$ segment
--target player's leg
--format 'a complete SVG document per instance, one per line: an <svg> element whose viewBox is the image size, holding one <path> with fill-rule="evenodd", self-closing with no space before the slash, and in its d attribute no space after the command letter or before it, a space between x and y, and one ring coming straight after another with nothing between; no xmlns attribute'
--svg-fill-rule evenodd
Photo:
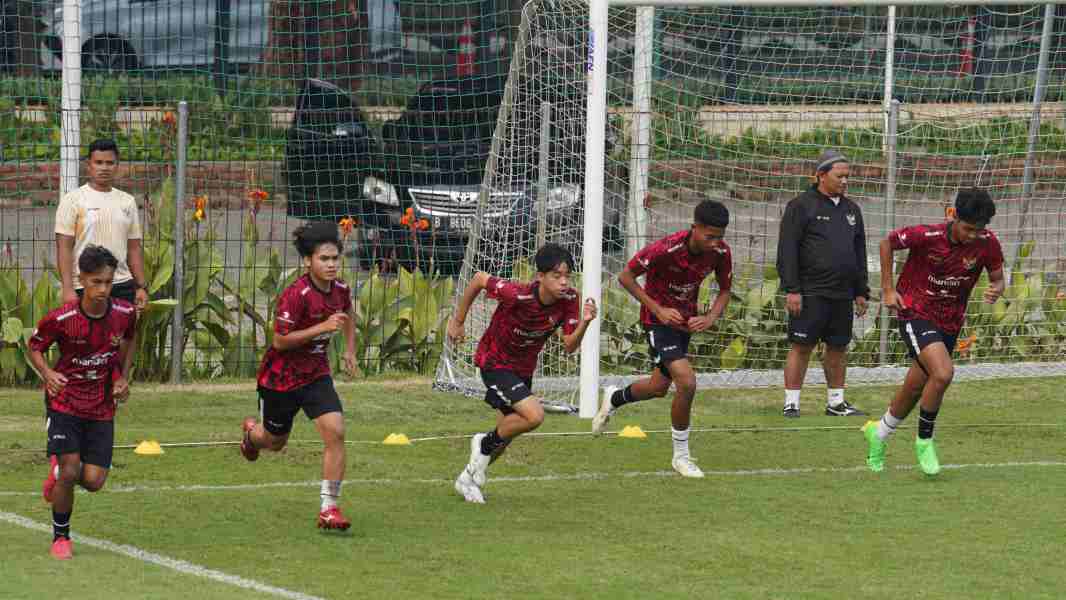
<svg viewBox="0 0 1066 600"><path fill-rule="evenodd" d="M696 466L689 449L689 433L691 417L691 409L697 385L695 374L687 358L677 358L666 364L675 388L675 393L671 408L671 413L673 452L672 465L675 470L685 477L699 478L704 476L703 472Z"/></svg>
<svg viewBox="0 0 1066 600"><path fill-rule="evenodd" d="M242 441L240 447L241 454L249 461L254 461L258 458L260 450L280 451L287 443L295 415L300 410L299 389L283 392L260 387L258 393L259 421L252 417L246 417L242 424Z"/></svg>
<svg viewBox="0 0 1066 600"><path fill-rule="evenodd" d="M844 396L847 362L847 348L851 340L854 316L851 299L827 301L831 307L828 321L825 328L823 338L827 345L822 358L822 363L827 385L827 401L825 414L829 416L861 416L867 414L847 402Z"/></svg>
<svg viewBox="0 0 1066 600"><path fill-rule="evenodd" d="M785 417L796 418L800 416L800 396L811 355L818 340L822 338L828 317L827 304L818 296L803 295L800 314L795 316L789 315L787 330L788 339L791 343L790 349L786 357L784 371L785 399L782 413Z"/></svg>
<svg viewBox="0 0 1066 600"><path fill-rule="evenodd" d="M80 473L79 486L90 492L96 492L104 487L111 467L114 442L114 428L113 421L85 421L81 453L82 466Z"/></svg>
<svg viewBox="0 0 1066 600"><path fill-rule="evenodd" d="M906 374L903 383L897 390L889 406L878 421L868 421L862 429L868 445L867 462L872 471L879 472L883 470L885 453L888 439L917 403L920 397L927 378L925 372L920 364L915 359Z"/></svg>
<svg viewBox="0 0 1066 600"><path fill-rule="evenodd" d="M501 454L523 427L528 426L527 417L536 417L528 408L525 416L517 413L515 406L532 396L531 387L531 379L522 377L513 372L504 370L481 371L482 380L487 388L484 401L499 412L494 430L472 436L470 444L470 453L468 462L455 481L455 489L466 501L474 503L484 503L484 497L481 489L487 478L486 469L493 460L493 456ZM543 421L543 409L538 400L536 404L540 412L540 420Z"/></svg>
<svg viewBox="0 0 1066 600"><path fill-rule="evenodd" d="M45 482L44 493L46 501L51 502L53 525L53 538L50 552L56 559L70 559L72 555L72 547L70 541L70 521L73 510L74 498L74 488L81 476L81 448L83 433L82 420L73 416L53 411L48 411L47 428L47 452L50 458L49 477Z"/></svg>
<svg viewBox="0 0 1066 600"><path fill-rule="evenodd" d="M667 394L672 382L663 364L658 363L650 376L634 382L624 388L612 386L605 388L600 407L592 422L592 432L598 434L602 432L612 416L620 407L634 402L663 397Z"/></svg>
<svg viewBox="0 0 1066 600"><path fill-rule="evenodd" d="M919 359L928 376L919 401L919 416L916 443L916 453L920 468L926 475L934 475L940 472L940 465L933 439L933 432L944 394L954 375L954 367L951 358L951 350L948 346L954 347L954 336L941 336L947 338L942 342L931 343L923 349Z"/></svg>
<svg viewBox="0 0 1066 600"><path fill-rule="evenodd" d="M338 505L346 464L345 427L342 405L330 377L324 377L300 389L302 396L301 404L306 415L312 419L324 445L320 494L321 504L318 522L319 528L347 530L350 526L350 521L344 517Z"/></svg>

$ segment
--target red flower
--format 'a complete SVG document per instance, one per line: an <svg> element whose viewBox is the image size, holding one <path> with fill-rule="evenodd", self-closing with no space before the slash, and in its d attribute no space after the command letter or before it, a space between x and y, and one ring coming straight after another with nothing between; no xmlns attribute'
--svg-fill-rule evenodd
<svg viewBox="0 0 1066 600"><path fill-rule="evenodd" d="M257 214L259 211L262 204L267 201L269 195L266 191L256 188L257 189L250 190L247 195L250 200L253 214Z"/></svg>
<svg viewBox="0 0 1066 600"><path fill-rule="evenodd" d="M193 215L193 219L198 222L203 221L206 215L206 208L208 200L208 195L202 195L195 198L195 210Z"/></svg>
<svg viewBox="0 0 1066 600"><path fill-rule="evenodd" d="M347 238L351 233L355 226L359 225L359 220L351 217L346 217L339 220L339 225L341 229L343 238Z"/></svg>

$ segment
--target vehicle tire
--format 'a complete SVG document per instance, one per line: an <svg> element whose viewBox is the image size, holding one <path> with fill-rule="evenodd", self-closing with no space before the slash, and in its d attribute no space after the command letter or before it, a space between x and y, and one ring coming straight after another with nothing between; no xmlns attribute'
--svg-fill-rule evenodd
<svg viewBox="0 0 1066 600"><path fill-rule="evenodd" d="M135 70L140 66L135 52L128 42L119 38L111 37L98 37L90 40L83 45L82 52L82 69L88 72L105 73L121 73Z"/></svg>

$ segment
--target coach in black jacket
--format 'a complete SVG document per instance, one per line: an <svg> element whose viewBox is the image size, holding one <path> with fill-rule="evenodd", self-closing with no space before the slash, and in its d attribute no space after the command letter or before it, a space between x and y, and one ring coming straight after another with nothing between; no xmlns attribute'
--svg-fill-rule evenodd
<svg viewBox="0 0 1066 600"><path fill-rule="evenodd" d="M820 340L827 344L822 361L828 388L826 415L845 416L866 414L844 400L846 351L852 336L852 302L855 315L864 315L869 294L867 260L863 219L860 207L845 195L850 167L845 156L836 150L826 150L819 159L813 186L789 202L781 221L777 259L777 266L789 316L788 336L792 344L785 367L785 401L783 413L785 417L800 417L799 398L812 350Z"/></svg>

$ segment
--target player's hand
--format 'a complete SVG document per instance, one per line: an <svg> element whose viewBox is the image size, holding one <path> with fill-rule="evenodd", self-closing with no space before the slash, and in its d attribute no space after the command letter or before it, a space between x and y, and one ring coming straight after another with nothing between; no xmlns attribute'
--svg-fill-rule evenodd
<svg viewBox="0 0 1066 600"><path fill-rule="evenodd" d="M335 332L340 330L345 326L349 319L347 314L340 312L331 315L326 321L322 322L319 326L323 332Z"/></svg>
<svg viewBox="0 0 1066 600"><path fill-rule="evenodd" d="M882 295L882 304L890 309L901 310L906 308L902 301L902 299L894 289L889 290L883 290Z"/></svg>
<svg viewBox="0 0 1066 600"><path fill-rule="evenodd" d="M76 292L73 288L68 289L62 289L62 301L64 305L71 302L77 301L79 298Z"/></svg>
<svg viewBox="0 0 1066 600"><path fill-rule="evenodd" d="M355 354L346 352L343 357L345 368L349 375L354 378L362 377L363 375L358 365L358 362Z"/></svg>
<svg viewBox="0 0 1066 600"><path fill-rule="evenodd" d="M59 394L68 382L67 377L53 370L48 370L43 375L46 389L51 396L55 396Z"/></svg>
<svg viewBox="0 0 1066 600"><path fill-rule="evenodd" d="M1000 285L988 285L984 291L983 296L984 301L989 304L994 304L1002 295L1004 291L1004 286Z"/></svg>
<svg viewBox="0 0 1066 600"><path fill-rule="evenodd" d="M802 295L799 293L788 293L786 296L785 306L788 313L794 317L798 317L802 310Z"/></svg>
<svg viewBox="0 0 1066 600"><path fill-rule="evenodd" d="M583 308L583 314L582 316L583 322L590 322L595 319L598 313L598 310L594 299L588 298L585 302Z"/></svg>
<svg viewBox="0 0 1066 600"><path fill-rule="evenodd" d="M142 288L138 288L135 293L135 309L139 316L147 307L149 298L148 291Z"/></svg>
<svg viewBox="0 0 1066 600"><path fill-rule="evenodd" d="M867 311L867 299L863 296L857 296L855 299L855 314L860 317L864 316Z"/></svg>
<svg viewBox="0 0 1066 600"><path fill-rule="evenodd" d="M687 321L688 330L693 333L702 332L711 329L716 321L717 320L709 315L703 315L692 317Z"/></svg>
<svg viewBox="0 0 1066 600"><path fill-rule="evenodd" d="M464 324L459 322L454 317L449 320L447 327L447 336L453 345L461 343L465 337Z"/></svg>
<svg viewBox="0 0 1066 600"><path fill-rule="evenodd" d="M113 397L116 404L119 403L124 402L128 399L130 391L130 386L128 381L125 377L120 377L113 382Z"/></svg>
<svg viewBox="0 0 1066 600"><path fill-rule="evenodd" d="M671 308L661 308L655 312L655 315L659 321L666 325L678 328L684 328L686 325L686 321L678 310Z"/></svg>

